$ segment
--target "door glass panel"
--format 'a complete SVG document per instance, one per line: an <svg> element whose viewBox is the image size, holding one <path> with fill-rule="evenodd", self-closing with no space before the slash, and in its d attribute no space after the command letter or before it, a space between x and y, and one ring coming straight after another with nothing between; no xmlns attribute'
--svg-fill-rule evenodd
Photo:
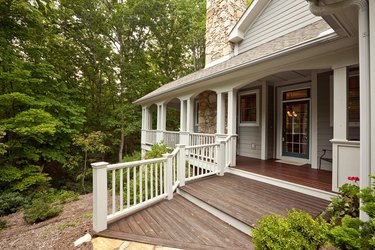
<svg viewBox="0 0 375 250"><path fill-rule="evenodd" d="M308 158L309 142L309 101L298 101L300 102L284 103L283 122L283 155L304 158Z"/></svg>

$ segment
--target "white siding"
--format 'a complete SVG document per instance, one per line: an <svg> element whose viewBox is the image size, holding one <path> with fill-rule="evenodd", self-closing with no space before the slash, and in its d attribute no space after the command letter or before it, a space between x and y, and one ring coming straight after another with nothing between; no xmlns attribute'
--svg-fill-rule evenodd
<svg viewBox="0 0 375 250"><path fill-rule="evenodd" d="M318 161L319 165L319 159L323 152L322 149L327 149L332 150L332 145L330 141L333 137L333 128L330 124L330 101L332 97L332 93L330 93L330 73L326 73L318 75L318 150L318 155L317 153ZM332 170L332 164L326 161L322 161L322 169L328 170ZM327 152L324 157L332 158L332 152Z"/></svg>
<svg viewBox="0 0 375 250"><path fill-rule="evenodd" d="M314 16L309 9L309 4L304 0L271 0L270 4L265 9L245 33L244 40L238 45L239 53L241 53L289 33L304 27L321 19L321 17Z"/></svg>
<svg viewBox="0 0 375 250"><path fill-rule="evenodd" d="M239 130L238 154L242 156L257 158L261 158L261 127L259 126L239 126L238 130Z"/></svg>

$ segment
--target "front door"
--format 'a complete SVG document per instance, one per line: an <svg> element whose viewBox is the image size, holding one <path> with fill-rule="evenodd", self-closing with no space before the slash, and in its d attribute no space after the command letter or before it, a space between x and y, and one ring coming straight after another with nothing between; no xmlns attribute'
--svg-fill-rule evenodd
<svg viewBox="0 0 375 250"><path fill-rule="evenodd" d="M309 159L309 100L304 100L302 101L283 102L283 124L282 147L282 152L283 156L302 158Z"/></svg>

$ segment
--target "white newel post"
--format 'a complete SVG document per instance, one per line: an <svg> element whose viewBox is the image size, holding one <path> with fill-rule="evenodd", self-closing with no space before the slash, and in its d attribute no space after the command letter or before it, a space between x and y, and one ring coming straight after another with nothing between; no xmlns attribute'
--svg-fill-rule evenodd
<svg viewBox="0 0 375 250"><path fill-rule="evenodd" d="M179 148L179 154L178 171L178 178L180 187L186 186L185 185L186 167L186 150L185 145L181 144L179 144L175 145Z"/></svg>
<svg viewBox="0 0 375 250"><path fill-rule="evenodd" d="M224 175L225 165L225 141L221 140L219 142L218 158L218 164L219 172L219 176L223 176Z"/></svg>
<svg viewBox="0 0 375 250"><path fill-rule="evenodd" d="M107 212L108 214L107 207L107 168L108 162L98 162L96 163L92 163L91 165L93 169L93 230L96 232L100 232L107 229Z"/></svg>
<svg viewBox="0 0 375 250"><path fill-rule="evenodd" d="M163 157L166 158L166 163L164 171L165 177L165 190L167 195L166 199L171 200L173 197L173 191L172 172L172 161L173 155L171 154L163 154Z"/></svg>

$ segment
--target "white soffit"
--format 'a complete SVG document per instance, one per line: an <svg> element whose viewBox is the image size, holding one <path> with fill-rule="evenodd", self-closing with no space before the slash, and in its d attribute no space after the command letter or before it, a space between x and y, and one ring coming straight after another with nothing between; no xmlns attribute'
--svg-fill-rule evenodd
<svg viewBox="0 0 375 250"><path fill-rule="evenodd" d="M244 39L244 34L246 31L252 24L267 6L271 1L272 0L254 0L247 10L245 12L229 34L229 41L234 43L238 43Z"/></svg>

